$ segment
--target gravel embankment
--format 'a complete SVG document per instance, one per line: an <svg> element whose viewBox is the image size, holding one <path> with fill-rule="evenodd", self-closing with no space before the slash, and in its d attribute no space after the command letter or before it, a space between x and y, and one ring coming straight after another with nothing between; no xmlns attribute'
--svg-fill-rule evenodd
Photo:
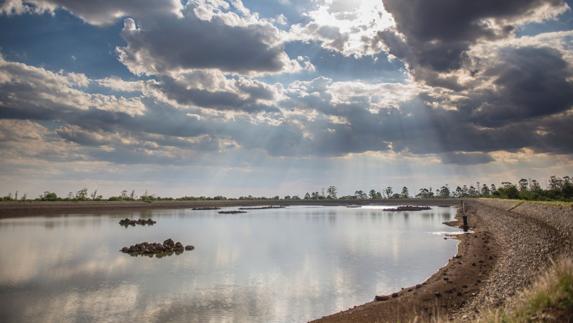
<svg viewBox="0 0 573 323"><path fill-rule="evenodd" d="M567 236L571 235L565 224L570 222L573 217L573 210L560 213L550 206L529 205L524 203L520 213L516 212L519 207L514 207L518 202L511 201L512 205L505 201L474 201L467 203L470 217L479 217L482 227L494 236L499 246L499 256L478 294L473 298L455 316L459 319L466 319L473 316L481 310L502 305L507 300L522 289L530 285L537 276L546 269L553 259L570 251L570 242ZM536 210L534 213L528 210Z"/></svg>

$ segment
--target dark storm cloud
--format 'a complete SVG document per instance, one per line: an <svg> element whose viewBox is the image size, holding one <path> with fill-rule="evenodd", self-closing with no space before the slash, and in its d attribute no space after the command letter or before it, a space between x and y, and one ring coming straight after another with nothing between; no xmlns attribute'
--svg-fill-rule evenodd
<svg viewBox="0 0 573 323"><path fill-rule="evenodd" d="M484 72L493 76L496 90L489 90L484 93L476 94L469 103L473 105L470 112L471 120L477 123L489 126L509 123L525 119L549 115L565 111L573 107L573 84L570 80L573 75L571 67L564 59L559 51L546 47L542 48L524 47L525 48L509 49L503 50L499 58L499 64Z"/></svg>
<svg viewBox="0 0 573 323"><path fill-rule="evenodd" d="M216 16L210 21L201 20L188 11L187 16L181 19L166 19L154 26L135 30L126 28L122 34L127 43L127 47L119 48L120 60L134 71L144 71L152 74L172 70L202 68L216 68L223 71L242 72L276 72L285 67L286 55L281 47L273 44L277 41L277 31L270 25L229 26Z"/></svg>
<svg viewBox="0 0 573 323"><path fill-rule="evenodd" d="M401 0L384 0L385 7L394 17L398 31L405 35L407 43L403 44L390 32L384 32L380 34L395 55L408 60L412 64L436 71L446 71L460 68L465 56L465 52L471 44L480 39L494 39L507 36L514 30L513 20L533 14L534 10L542 6L551 6L558 8L564 5L563 0L510 0L504 1L494 0L472 1L442 0L407 1ZM486 23L485 19L493 20L496 24Z"/></svg>

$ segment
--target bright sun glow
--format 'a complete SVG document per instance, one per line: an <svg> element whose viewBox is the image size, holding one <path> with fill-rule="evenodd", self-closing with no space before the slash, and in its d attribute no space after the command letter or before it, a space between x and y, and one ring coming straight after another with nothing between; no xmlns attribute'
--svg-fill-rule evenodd
<svg viewBox="0 0 573 323"><path fill-rule="evenodd" d="M308 13L308 16L318 25L338 28L340 33L348 35L348 39L344 45L343 52L347 55L354 55L373 54L364 50L364 39L373 39L378 32L389 28L395 25L394 19L385 9L381 0L326 0L315 10Z"/></svg>

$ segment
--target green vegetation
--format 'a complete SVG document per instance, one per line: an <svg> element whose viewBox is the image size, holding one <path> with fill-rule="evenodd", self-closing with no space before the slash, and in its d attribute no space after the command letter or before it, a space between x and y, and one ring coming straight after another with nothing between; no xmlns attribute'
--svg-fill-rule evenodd
<svg viewBox="0 0 573 323"><path fill-rule="evenodd" d="M389 186L380 191L372 188L368 191L356 190L353 195L338 196L338 190L336 186L329 186L326 190L305 193L302 198L297 195L262 197L249 195L236 198L230 198L220 195L212 197L200 196L186 196L177 198L169 197L162 197L147 193L137 196L136 192L124 190L117 196L112 196L106 199L95 190L90 193L87 188L81 189L75 193L71 192L65 197L58 196L55 192L47 191L34 200L47 201L141 201L147 202L176 200L181 201L236 200L347 200L373 200L419 198L423 199L440 198L477 198L481 197L543 201L573 201L573 180L570 176L561 177L551 176L544 190L536 180L521 179L516 185L510 182L502 182L499 188L494 184L489 185L483 184L457 186L455 189L451 189L447 184L435 190L431 187L421 187L416 195L412 197L407 186L403 186L399 193L395 193L393 187ZM28 201L26 195L18 196L18 192L0 197L0 201Z"/></svg>
<svg viewBox="0 0 573 323"><path fill-rule="evenodd" d="M552 265L548 272L541 276L534 285L518 296L504 308L489 312L485 316L478 319L477 322L507 323L532 322L544 321L545 322L570 322L573 318L573 261L570 259L564 259Z"/></svg>

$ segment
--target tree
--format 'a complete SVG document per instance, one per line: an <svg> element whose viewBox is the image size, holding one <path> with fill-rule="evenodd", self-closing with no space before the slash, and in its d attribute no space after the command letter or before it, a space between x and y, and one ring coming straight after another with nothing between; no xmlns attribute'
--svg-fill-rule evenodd
<svg viewBox="0 0 573 323"><path fill-rule="evenodd" d="M499 195L499 196L503 198L516 199L519 197L519 192L516 186L509 182L502 182L502 187L498 189Z"/></svg>
<svg viewBox="0 0 573 323"><path fill-rule="evenodd" d="M409 192L407 187L405 186L404 186L401 191L400 198L406 199L409 198Z"/></svg>
<svg viewBox="0 0 573 323"><path fill-rule="evenodd" d="M379 192L375 191L377 190L371 189L369 192L370 199L375 200L379 196Z"/></svg>
<svg viewBox="0 0 573 323"><path fill-rule="evenodd" d="M484 196L488 196L490 195L490 191L487 185L485 184L484 183L481 189L481 195Z"/></svg>
<svg viewBox="0 0 573 323"><path fill-rule="evenodd" d="M83 201L87 200L88 194L88 190L87 188L83 188L76 193L75 198L76 200Z"/></svg>
<svg viewBox="0 0 573 323"><path fill-rule="evenodd" d="M337 197L337 188L334 186L329 186L327 190L327 198L332 199L336 199Z"/></svg>
<svg viewBox="0 0 573 323"><path fill-rule="evenodd" d="M479 195L478 191L474 186L470 186L468 190L468 195L472 197L477 197Z"/></svg>
<svg viewBox="0 0 573 323"><path fill-rule="evenodd" d="M361 190L356 190L358 191L355 191L354 195L356 199L367 199L367 194Z"/></svg>
<svg viewBox="0 0 573 323"><path fill-rule="evenodd" d="M523 192L528 190L529 182L527 179L521 178L523 179L520 179L518 183L519 183L519 189L522 193Z"/></svg>
<svg viewBox="0 0 573 323"><path fill-rule="evenodd" d="M304 197L304 200L310 200L311 199L311 195L307 192Z"/></svg>
<svg viewBox="0 0 573 323"><path fill-rule="evenodd" d="M392 187L386 187L384 191L386 198L392 198L393 192L393 191Z"/></svg>
<svg viewBox="0 0 573 323"><path fill-rule="evenodd" d="M426 188L421 188L416 196L418 198L429 198L433 197L433 192Z"/></svg>
<svg viewBox="0 0 573 323"><path fill-rule="evenodd" d="M438 193L441 198L449 198L450 196L450 191L447 185L443 185L439 190Z"/></svg>
<svg viewBox="0 0 573 323"><path fill-rule="evenodd" d="M58 200L58 198L57 194L53 192L46 191L41 195L40 199L43 201L54 201Z"/></svg>
<svg viewBox="0 0 573 323"><path fill-rule="evenodd" d="M457 186L454 194L454 197L459 198L463 197L463 189L459 186Z"/></svg>

